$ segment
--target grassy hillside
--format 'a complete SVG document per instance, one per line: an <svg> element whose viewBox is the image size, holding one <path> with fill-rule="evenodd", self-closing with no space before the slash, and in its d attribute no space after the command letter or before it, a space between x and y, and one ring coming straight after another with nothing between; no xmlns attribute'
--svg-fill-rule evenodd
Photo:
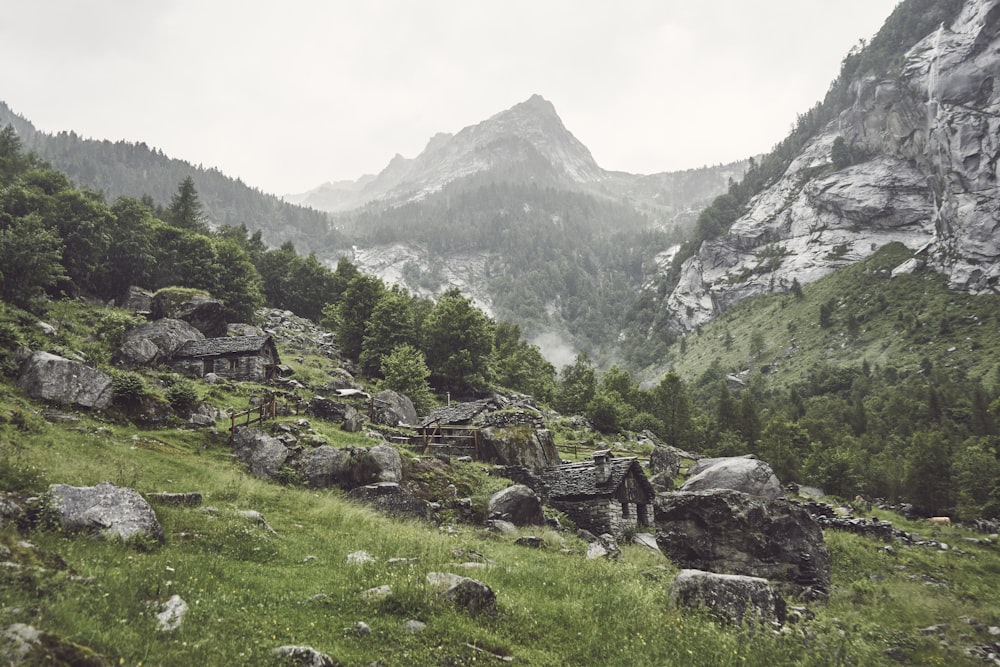
<svg viewBox="0 0 1000 667"><path fill-rule="evenodd" d="M887 648L908 664L980 664L963 653L965 647L989 644L988 626L1000 625L1000 557L996 542L980 541L964 530L944 527L935 536L959 548L947 549L882 543L838 532L826 534L834 568L831 599L807 604L814 618L773 633L732 629L707 616L671 609L668 585L677 570L664 556L640 546L625 545L621 562L585 559L586 546L570 530L534 529L545 541L541 550L515 545L516 536L492 534L475 525L436 525L392 520L345 501L343 491L284 486L251 478L230 455L222 420L217 434L177 429L141 430L120 418L48 408L26 398L9 377L0 387L0 492L21 502L55 482L86 486L105 480L146 493L198 491L205 497L202 508L155 507L166 536L164 545L107 543L40 527L25 533L9 523L0 528L0 554L17 566L0 567L0 628L23 622L102 655L108 665L272 664L271 649L286 644L309 644L345 665L464 665L505 661L526 665L792 665L891 664ZM426 574L437 571L465 574L487 583L499 597L497 614L474 616L445 604L426 582ZM91 345L87 354L99 358L100 344L86 323L107 321L103 310L62 304L60 313L67 346ZM486 476L481 464L452 462L443 469L479 508L504 480ZM199 398L220 407L242 407L259 388L251 385L210 386L193 382ZM160 604L176 593L191 607L180 629L161 633L155 617ZM374 441L313 419L312 428L336 447L372 445ZM240 510L259 510L275 532L241 518ZM365 600L364 591L385 584L393 590L387 599ZM347 564L348 553L368 551L377 561L364 565ZM63 662L39 659L38 664L84 664L81 648L72 659L63 645ZM923 531L925 527L882 513L904 529ZM426 623L424 631L410 634L403 626L410 619ZM312 368L311 382L322 382L322 368ZM359 620L372 628L367 636L356 631ZM404 451L409 470L417 457ZM145 377L155 391L156 372Z"/></svg>
<svg viewBox="0 0 1000 667"><path fill-rule="evenodd" d="M971 378L994 384L999 378L994 374L1000 364L1000 338L996 334L1000 318L1000 296L974 296L949 290L944 277L930 270L889 277L892 270L913 256L910 250L895 243L864 260L802 288L801 293L747 299L730 309L671 349L671 366L686 379L695 380L715 366L748 378L758 374L766 377L768 387L779 389L807 381L812 370L824 365L860 367L865 361L872 367L893 367L903 376L921 373L922 367L961 370ZM822 309L829 309L828 327L820 324Z"/></svg>

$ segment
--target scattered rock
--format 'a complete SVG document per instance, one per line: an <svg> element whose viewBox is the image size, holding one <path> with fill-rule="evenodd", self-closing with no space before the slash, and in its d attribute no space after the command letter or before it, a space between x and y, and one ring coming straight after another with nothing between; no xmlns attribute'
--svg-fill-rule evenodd
<svg viewBox="0 0 1000 667"><path fill-rule="evenodd" d="M131 489L118 487L108 481L92 487L77 487L61 484L50 485L48 495L50 508L56 513L62 529L68 532L79 532L96 533L104 537L114 537L127 541L137 538L149 538L159 541L163 540L162 529L152 508L139 493Z"/></svg>
<svg viewBox="0 0 1000 667"><path fill-rule="evenodd" d="M485 584L473 579L449 573L431 572L427 574L427 582L432 588L443 591L444 597L455 605L465 609L472 615L477 615L481 613L491 614L495 609L496 603L496 596L492 589Z"/></svg>
<svg viewBox="0 0 1000 667"><path fill-rule="evenodd" d="M202 494L197 492L186 492L182 493L170 492L156 492L147 494L146 495L147 500L155 504L188 507L196 507L201 505L203 500Z"/></svg>
<svg viewBox="0 0 1000 667"><path fill-rule="evenodd" d="M427 625L419 620L406 620L403 625L403 629L406 634L417 634L422 632L426 629Z"/></svg>
<svg viewBox="0 0 1000 667"><path fill-rule="evenodd" d="M314 649L308 646L299 646L287 645L274 648L272 653L277 659L288 661L295 665L295 667L337 667L338 663L329 656Z"/></svg>
<svg viewBox="0 0 1000 667"><path fill-rule="evenodd" d="M523 485L515 485L495 493L490 499L488 506L488 512L489 516L503 519L520 526L531 525L545 525L545 519L539 498L531 488Z"/></svg>
<svg viewBox="0 0 1000 667"><path fill-rule="evenodd" d="M45 352L33 352L23 367L17 384L33 398L50 401L64 405L73 405L90 409L105 409L111 404L113 397L112 378L106 374L79 362Z"/></svg>
<svg viewBox="0 0 1000 667"><path fill-rule="evenodd" d="M738 625L762 623L772 625L782 625L785 619L785 604L781 597L775 594L767 580L757 577L721 574L689 569L684 569L675 577L670 590L670 602L673 607L703 607L726 620Z"/></svg>
<svg viewBox="0 0 1000 667"><path fill-rule="evenodd" d="M358 636L363 637L369 636L372 632L371 628L366 622L358 621L355 625L355 632Z"/></svg>
<svg viewBox="0 0 1000 667"><path fill-rule="evenodd" d="M521 546L538 549L544 547L545 543L541 537L535 536L522 536L515 540L515 544Z"/></svg>
<svg viewBox="0 0 1000 667"><path fill-rule="evenodd" d="M348 564L359 565L376 562L376 559L365 551L356 551L347 555L345 561Z"/></svg>
<svg viewBox="0 0 1000 667"><path fill-rule="evenodd" d="M89 648L67 641L55 635L40 631L32 626L21 623L15 623L0 632L0 658L8 665L71 665L75 667L106 667L109 663Z"/></svg>
<svg viewBox="0 0 1000 667"><path fill-rule="evenodd" d="M273 535L277 535L277 533L268 523L262 514L256 510L239 510L237 515L253 523L261 526Z"/></svg>
<svg viewBox="0 0 1000 667"><path fill-rule="evenodd" d="M369 601L384 599L392 595L392 590L390 585L381 585L365 590L362 594L362 598Z"/></svg>
<svg viewBox="0 0 1000 667"><path fill-rule="evenodd" d="M426 519L428 514L427 503L402 487L398 483L388 482L381 482L355 488L347 494L347 499L370 506L391 516Z"/></svg>
<svg viewBox="0 0 1000 667"><path fill-rule="evenodd" d="M265 478L273 478L290 457L291 451L276 438L270 436L258 429L243 427L237 427L232 436L232 449L235 456L248 467L250 473L255 476Z"/></svg>
<svg viewBox="0 0 1000 667"><path fill-rule="evenodd" d="M184 617L188 610L188 605L180 596L176 594L172 596L163 604L160 612L156 614L159 630L162 632L173 632L181 626Z"/></svg>
<svg viewBox="0 0 1000 667"><path fill-rule="evenodd" d="M609 534L603 534L588 545L586 557L588 560L592 559L603 558L618 561L621 557L621 551L614 537Z"/></svg>

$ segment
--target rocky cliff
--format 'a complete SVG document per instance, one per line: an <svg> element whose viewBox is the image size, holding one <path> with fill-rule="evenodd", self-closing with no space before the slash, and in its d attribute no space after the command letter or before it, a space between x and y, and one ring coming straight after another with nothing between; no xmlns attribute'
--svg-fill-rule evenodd
<svg viewBox="0 0 1000 667"><path fill-rule="evenodd" d="M808 143L779 179L751 200L746 213L721 237L708 241L682 267L679 282L664 304L670 328L690 331L739 300L755 295L787 291L795 279L802 285L869 255L888 242L899 241L915 251L918 261L948 276L952 288L978 293L1000 290L1000 193L997 182L997 161L1000 154L1000 41L1000 0L966 0L956 19L925 36L907 52L901 74L892 78L861 78L850 85L853 102Z"/></svg>
<svg viewBox="0 0 1000 667"><path fill-rule="evenodd" d="M606 174L596 163L587 148L566 129L551 103L537 94L528 99L475 125L466 127L456 134L440 133L431 138L423 151L415 158L409 159L397 154L379 175L364 177L353 183L328 183L304 194L286 196L288 200L333 212L349 210L375 201L396 202L419 199L439 190L448 183L481 172L492 171L515 176L514 180L537 179L547 183L587 183L602 180Z"/></svg>

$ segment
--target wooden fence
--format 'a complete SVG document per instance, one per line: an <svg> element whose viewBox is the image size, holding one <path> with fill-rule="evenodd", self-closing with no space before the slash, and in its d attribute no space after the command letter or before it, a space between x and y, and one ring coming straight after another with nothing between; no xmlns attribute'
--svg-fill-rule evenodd
<svg viewBox="0 0 1000 667"><path fill-rule="evenodd" d="M260 404L242 411L236 412L230 411L229 415L231 423L230 430L230 439L232 439L235 429L239 425L249 426L251 424L262 423L267 420L276 418L278 411L278 403L277 398L274 394L265 396ZM241 424L236 423L244 416L246 420Z"/></svg>

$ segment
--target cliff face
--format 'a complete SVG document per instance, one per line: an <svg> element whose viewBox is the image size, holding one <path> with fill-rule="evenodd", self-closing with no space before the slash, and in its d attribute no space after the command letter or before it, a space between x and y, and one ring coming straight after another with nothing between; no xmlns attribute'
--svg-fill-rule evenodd
<svg viewBox="0 0 1000 667"><path fill-rule="evenodd" d="M975 293L1000 291L1000 192L997 181L997 162L1000 155L1000 48L1000 0L967 0L957 19L926 36L908 52L900 77L891 80L863 79L852 84L853 103L811 140L778 181L751 200L749 209L723 237L709 241L683 265L680 281L665 302L669 325L681 331L694 329L740 299L759 294L788 291L795 279L802 285L865 257L887 243L897 240L917 252L927 265L947 275L952 287Z"/></svg>

